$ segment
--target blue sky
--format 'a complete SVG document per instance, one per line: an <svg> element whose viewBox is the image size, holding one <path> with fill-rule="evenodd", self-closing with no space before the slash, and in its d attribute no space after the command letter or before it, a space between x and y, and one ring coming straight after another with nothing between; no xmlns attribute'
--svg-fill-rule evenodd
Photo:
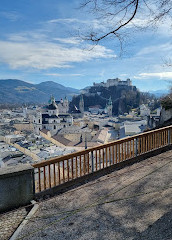
<svg viewBox="0 0 172 240"><path fill-rule="evenodd" d="M1 0L0 17L0 79L6 79L10 78L23 80L33 83L39 83L43 81L54 81L64 85L80 89L92 84L94 82L106 81L109 78L114 78L119 77L122 81L130 77L134 85L135 85L142 91L166 89L171 85L172 75L172 68L165 66L163 63L171 57L172 47L170 23L165 22L155 31L150 30L137 32L133 31L133 27L129 26L130 34L125 42L123 57L119 57L119 47L118 42L112 39L101 42L93 49L91 44L82 40L78 36L78 32L89 31L90 27L94 30L100 31L104 28L99 22L86 12L78 9L79 3L82 1L76 0L16 0ZM139 22L142 20L136 18L134 22Z"/></svg>

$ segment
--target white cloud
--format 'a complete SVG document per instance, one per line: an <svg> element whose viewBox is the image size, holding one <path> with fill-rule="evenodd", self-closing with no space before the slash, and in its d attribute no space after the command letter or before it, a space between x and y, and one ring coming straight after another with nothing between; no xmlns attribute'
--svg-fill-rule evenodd
<svg viewBox="0 0 172 240"><path fill-rule="evenodd" d="M99 74L100 77L103 78L105 74L105 70L103 69Z"/></svg>
<svg viewBox="0 0 172 240"><path fill-rule="evenodd" d="M26 36L19 34L13 34L11 35L10 35L8 39L11 41L19 42L23 42L28 40Z"/></svg>
<svg viewBox="0 0 172 240"><path fill-rule="evenodd" d="M83 41L82 40L76 37L73 37L69 38L55 38L52 40L58 41L62 43L71 44L79 44Z"/></svg>
<svg viewBox="0 0 172 240"><path fill-rule="evenodd" d="M74 28L79 30L79 29L83 31L83 30L86 31L91 29L96 31L97 30L106 30L111 25L113 26L112 22L108 22L101 19L101 21L96 19L88 19L82 20L84 19L70 18L66 18L62 19L60 18L58 19L53 19L46 22L49 24L64 24L72 26ZM84 25L84 29L83 27Z"/></svg>
<svg viewBox="0 0 172 240"><path fill-rule="evenodd" d="M1 11L0 13L0 17L4 17L4 18L8 19L8 20L13 22L16 21L22 17L16 12L14 11L8 11L10 12L5 11Z"/></svg>
<svg viewBox="0 0 172 240"><path fill-rule="evenodd" d="M125 73L122 74L120 74L120 77L127 77L129 75Z"/></svg>
<svg viewBox="0 0 172 240"><path fill-rule="evenodd" d="M139 18L135 18L125 27L128 28L132 28L136 26L137 27L143 28L147 26L148 26L148 19L147 21L144 17L144 19Z"/></svg>
<svg viewBox="0 0 172 240"><path fill-rule="evenodd" d="M52 19L46 22L49 24L60 24L71 25L69 26L76 29L77 27L79 31L84 31L86 32L91 30L94 31L101 31L99 30L106 32L109 28L109 31L114 28L115 28L116 25L121 24L121 18L117 17L117 18L112 17L112 20L109 15L108 17L96 19L88 19L70 18L62 18ZM153 21L153 16L150 16L147 12L147 17L145 17L146 12L144 12L144 16L141 12L140 16L140 18L137 17L132 20L127 26L126 24L126 28L133 28L137 27L151 29L152 27L151 23L149 22ZM167 34L169 35L169 29L171 29L170 19L169 21L159 22L157 31L162 35ZM114 22L115 20L116 18L116 22ZM83 29L83 25L84 23L84 27ZM155 30L155 25L154 28Z"/></svg>
<svg viewBox="0 0 172 240"><path fill-rule="evenodd" d="M48 38L47 35L42 33L41 30L39 31L30 31L22 32L14 34L11 34L7 35L8 41L21 42L29 42L42 41L47 39Z"/></svg>
<svg viewBox="0 0 172 240"><path fill-rule="evenodd" d="M159 53L157 54L162 53L162 56L164 52L170 53L168 52L171 51L172 51L172 44L169 42L168 42L164 44L159 44L152 46L146 47L142 49L138 52L136 56L146 55L149 54L157 53Z"/></svg>
<svg viewBox="0 0 172 240"><path fill-rule="evenodd" d="M63 77L70 76L68 77L72 76L70 77L75 76L85 76L82 74L76 74L78 73L74 74L64 74L52 73L48 73L44 75L48 76L52 76L59 77Z"/></svg>
<svg viewBox="0 0 172 240"><path fill-rule="evenodd" d="M69 23L78 22L81 20L74 18L60 18L56 19L52 19L47 22L49 23Z"/></svg>
<svg viewBox="0 0 172 240"><path fill-rule="evenodd" d="M71 64L74 63L90 61L94 59L115 57L113 51L104 47L99 45L95 46L92 50L84 50L81 48L74 46L70 47L64 46L50 42L46 41L38 41L32 42L32 39L28 39L28 42L4 41L0 41L0 62L8 64L12 69L25 68L43 69L56 68L67 68L72 67ZM88 48L90 47L88 44Z"/></svg>
<svg viewBox="0 0 172 240"><path fill-rule="evenodd" d="M132 77L135 79L143 79L154 78L165 79L163 80L168 79L172 79L172 72L156 72L152 73L141 73L136 76Z"/></svg>

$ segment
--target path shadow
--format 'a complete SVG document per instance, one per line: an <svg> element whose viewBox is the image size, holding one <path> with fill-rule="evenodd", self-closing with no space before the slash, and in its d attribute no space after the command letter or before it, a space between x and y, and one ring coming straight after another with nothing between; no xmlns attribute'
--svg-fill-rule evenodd
<svg viewBox="0 0 172 240"><path fill-rule="evenodd" d="M172 210L165 214L155 222L151 225L144 231L140 233L137 233L137 235L133 240L168 240L172 240Z"/></svg>

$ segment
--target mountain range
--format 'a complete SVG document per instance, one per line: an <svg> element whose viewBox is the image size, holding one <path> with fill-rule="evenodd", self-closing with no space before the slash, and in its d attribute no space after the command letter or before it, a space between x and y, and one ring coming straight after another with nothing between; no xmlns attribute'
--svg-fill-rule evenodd
<svg viewBox="0 0 172 240"><path fill-rule="evenodd" d="M13 79L7 79L5 80L0 80L0 103L30 103L47 103L50 98L51 94L52 95L54 96L56 100L60 100L61 98L68 97L69 101L73 97L71 96L79 94L79 90L74 88L66 87L60 84L56 83L52 81L48 81L37 84L32 84L21 80Z"/></svg>
<svg viewBox="0 0 172 240"><path fill-rule="evenodd" d="M162 90L149 91L149 93L154 95L155 97L159 98L164 96L165 95L169 94L170 90L166 89Z"/></svg>
<svg viewBox="0 0 172 240"><path fill-rule="evenodd" d="M74 95L78 95L80 91L80 90L74 88L66 87L58 83L51 81L42 82L38 84L34 84L26 82L21 80L13 79L8 79L4 80L0 80L0 104L4 104L7 103L12 104L33 103L38 103L36 104L43 103L47 103L50 98L51 95L53 95L57 101L58 100L65 97L66 95L70 101ZM157 97L161 97L164 95L168 94L169 90L159 90L157 91L150 91L149 93L153 94Z"/></svg>

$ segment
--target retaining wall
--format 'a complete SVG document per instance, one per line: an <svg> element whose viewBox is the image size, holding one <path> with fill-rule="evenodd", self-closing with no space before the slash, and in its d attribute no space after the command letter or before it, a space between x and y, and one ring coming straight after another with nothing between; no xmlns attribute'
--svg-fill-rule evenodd
<svg viewBox="0 0 172 240"><path fill-rule="evenodd" d="M23 165L12 167L4 168L0 169L0 212L2 212L15 208L25 205L29 204L30 202L34 197L34 191L35 193L34 184L34 169L31 165L25 164L27 165Z"/></svg>

